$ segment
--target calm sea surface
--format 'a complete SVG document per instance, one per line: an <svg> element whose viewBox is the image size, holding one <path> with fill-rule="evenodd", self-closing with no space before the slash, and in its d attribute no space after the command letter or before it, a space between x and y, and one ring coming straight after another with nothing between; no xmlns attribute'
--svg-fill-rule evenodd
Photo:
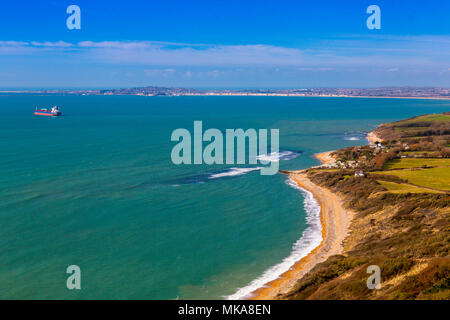
<svg viewBox="0 0 450 320"><path fill-rule="evenodd" d="M2 95L0 99L0 299L130 299L223 298L233 294L291 255L293 245L308 227L303 194L287 184L284 175L262 176L259 171L241 170L255 165L173 165L169 157L174 143L170 141L171 132L179 127L193 130L193 120L203 120L203 128L244 128L280 128L280 145L285 155L280 161L280 169L300 169L318 164L311 154L347 146L365 144L364 135L381 123L421 114L448 111L450 104L445 101L397 99L262 97L178 97ZM70 265L80 265L82 276L82 289L70 291L66 287L66 268ZM59 104L65 116L58 118L33 116L35 106L48 107Z"/></svg>

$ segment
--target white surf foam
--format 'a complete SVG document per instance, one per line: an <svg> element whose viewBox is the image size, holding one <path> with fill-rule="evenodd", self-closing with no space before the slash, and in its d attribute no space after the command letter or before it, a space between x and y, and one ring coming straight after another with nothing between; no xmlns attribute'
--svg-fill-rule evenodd
<svg viewBox="0 0 450 320"><path fill-rule="evenodd" d="M226 170L226 171L210 175L208 178L210 179L214 179L226 177L242 175L250 172L255 171L262 169L262 167L244 168L238 168L234 167Z"/></svg>
<svg viewBox="0 0 450 320"><path fill-rule="evenodd" d="M273 162L278 162L281 160L290 160L295 158L300 155L299 154L299 153L291 151L285 150L287 151L275 152L264 155L260 155L256 156L257 160Z"/></svg>
<svg viewBox="0 0 450 320"><path fill-rule="evenodd" d="M300 238L293 246L291 254L280 263L268 269L259 277L246 286L240 289L235 293L224 298L231 300L243 299L247 297L256 290L262 287L267 283L276 279L282 274L287 271L299 260L306 256L320 244L322 240L322 227L320 219L320 205L310 192L300 187L296 182L291 179L289 179L285 182L292 187L301 191L304 196L304 207L307 214L306 219L308 226Z"/></svg>
<svg viewBox="0 0 450 320"><path fill-rule="evenodd" d="M350 141L363 140L361 138L355 137L346 137L342 139L344 139L345 140Z"/></svg>

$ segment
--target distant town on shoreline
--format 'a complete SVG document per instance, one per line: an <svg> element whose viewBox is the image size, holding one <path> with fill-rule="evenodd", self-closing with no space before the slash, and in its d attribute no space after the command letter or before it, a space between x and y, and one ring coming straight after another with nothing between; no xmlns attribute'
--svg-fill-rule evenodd
<svg viewBox="0 0 450 320"><path fill-rule="evenodd" d="M83 89L47 89L13 90L2 90L0 93L23 93L46 94L88 95L127 95L150 96L253 96L287 96L310 97L385 97L408 98L429 98L450 99L450 88L432 87L388 87L366 88L309 88L287 89L197 89L174 87L166 87L149 86L129 88L95 90Z"/></svg>

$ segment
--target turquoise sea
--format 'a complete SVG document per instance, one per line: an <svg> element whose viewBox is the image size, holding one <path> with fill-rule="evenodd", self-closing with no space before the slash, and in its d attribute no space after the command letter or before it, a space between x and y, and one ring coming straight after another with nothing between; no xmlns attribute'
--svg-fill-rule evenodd
<svg viewBox="0 0 450 320"><path fill-rule="evenodd" d="M280 132L280 146L286 157L280 160L280 169L299 169L318 164L312 154L346 146L365 144L364 135L381 123L427 113L449 111L449 101L401 99L264 97L148 97L126 96L46 96L14 94L0 96L0 299L219 299L228 297L257 279L263 282L274 275L267 271L292 255L293 246L313 224L305 207L305 195L289 185L284 175L262 176L259 171L241 170L255 165L174 165L169 156L175 143L170 141L171 132L178 128L193 129L193 120L203 120L203 128L244 128L278 128ZM81 290L67 290L66 285L68 265L80 265L82 275ZM33 116L35 106L48 107L59 104L64 116L59 118Z"/></svg>

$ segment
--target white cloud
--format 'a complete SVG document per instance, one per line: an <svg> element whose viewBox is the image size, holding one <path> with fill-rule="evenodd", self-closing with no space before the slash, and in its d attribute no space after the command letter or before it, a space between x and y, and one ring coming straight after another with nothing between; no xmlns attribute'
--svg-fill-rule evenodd
<svg viewBox="0 0 450 320"><path fill-rule="evenodd" d="M439 72L440 75L449 74L450 74L450 68L446 68L448 69L445 69Z"/></svg>
<svg viewBox="0 0 450 320"><path fill-rule="evenodd" d="M207 75L212 77L215 78L219 76L221 72L218 70L215 70L207 72Z"/></svg>
<svg viewBox="0 0 450 320"><path fill-rule="evenodd" d="M28 44L27 42L19 41L0 41L0 46L24 46Z"/></svg>
<svg viewBox="0 0 450 320"><path fill-rule="evenodd" d="M78 46L82 48L102 48L125 49L140 49L147 48L151 47L151 42L144 41L140 42L131 42L125 41L124 42L118 41L104 41L100 42L86 41L82 41L78 43Z"/></svg>
<svg viewBox="0 0 450 320"><path fill-rule="evenodd" d="M32 46L41 47L71 47L75 46L73 44L62 41L52 42L44 41L46 42L40 42L32 41L31 44Z"/></svg>
<svg viewBox="0 0 450 320"><path fill-rule="evenodd" d="M87 44L82 42L82 47L89 47L90 51L91 57L107 63L115 63L157 65L182 65L205 66L246 65L264 65L273 64L288 65L303 59L301 50L297 49L263 45L241 45L237 46L231 45L190 46L180 45L180 46L156 44L147 42L139 43L91 43Z"/></svg>
<svg viewBox="0 0 450 320"><path fill-rule="evenodd" d="M367 67L383 67L391 73L412 66L427 66L440 65L441 70L450 58L450 37L392 37L388 36L384 38L365 39L351 38L324 41L304 49L278 46L256 44L238 45L218 45L153 42L148 41L98 42L86 41L78 43L79 48L89 48L89 58L104 63L117 64L158 65L223 67L228 66L294 66L306 69L311 68L311 71L330 71L336 68ZM440 50L431 47L430 42L436 43ZM389 67L396 64L395 68Z"/></svg>
<svg viewBox="0 0 450 320"><path fill-rule="evenodd" d="M205 67L219 69L226 67L294 67L299 71L308 71L317 72L377 68L389 72L407 71L415 68L433 70L438 73L448 68L450 57L450 37L424 36L407 37L391 36L347 36L349 37L318 42L306 48L294 48L262 44L231 45L211 44L196 44L144 41L83 41L76 43L70 43L63 41L34 41L30 42L16 41L0 41L0 55L30 54L40 58L53 57L52 54L59 54L59 58L76 59L77 63L87 63L143 66L149 68L144 72L148 76L168 76L176 72L167 66L184 67ZM190 73L180 73L190 77ZM210 77L218 74L208 73Z"/></svg>
<svg viewBox="0 0 450 320"><path fill-rule="evenodd" d="M299 71L330 71L334 70L333 68L329 67L300 67L296 69Z"/></svg>
<svg viewBox="0 0 450 320"><path fill-rule="evenodd" d="M162 76L163 77L167 77L176 72L176 70L172 68L169 68L165 69L148 69L144 70L145 75L149 77L158 77Z"/></svg>

